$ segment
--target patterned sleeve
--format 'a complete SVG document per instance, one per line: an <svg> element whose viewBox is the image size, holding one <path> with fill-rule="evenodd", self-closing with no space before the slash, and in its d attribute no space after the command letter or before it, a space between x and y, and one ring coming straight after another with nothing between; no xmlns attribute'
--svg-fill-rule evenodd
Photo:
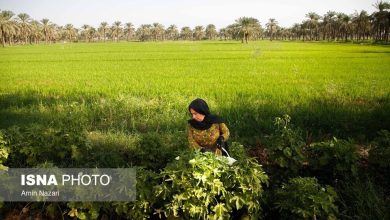
<svg viewBox="0 0 390 220"><path fill-rule="evenodd" d="M192 133L192 127L188 124L187 128L188 136L189 147L194 150L202 148L201 147L194 139Z"/></svg>
<svg viewBox="0 0 390 220"><path fill-rule="evenodd" d="M220 132L222 136L223 134L224 140L228 140L229 136L230 136L230 132L228 128L225 123L221 123L219 127L220 127Z"/></svg>

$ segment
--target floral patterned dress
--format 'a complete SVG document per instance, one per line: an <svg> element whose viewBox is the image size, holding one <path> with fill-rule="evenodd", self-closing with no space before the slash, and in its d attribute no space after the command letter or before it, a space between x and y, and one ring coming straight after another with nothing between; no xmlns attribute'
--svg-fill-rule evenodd
<svg viewBox="0 0 390 220"><path fill-rule="evenodd" d="M216 154L220 154L220 152L217 148L216 144L218 138L221 134L223 136L225 141L228 140L230 133L228 128L225 123L213 123L210 128L205 130L200 130L193 128L189 123L187 128L189 145L191 149L198 149L202 147L207 151L215 152Z"/></svg>

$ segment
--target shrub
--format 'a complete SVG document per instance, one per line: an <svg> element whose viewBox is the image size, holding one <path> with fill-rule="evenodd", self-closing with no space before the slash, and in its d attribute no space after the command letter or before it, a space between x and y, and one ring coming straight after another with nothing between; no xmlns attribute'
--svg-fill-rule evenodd
<svg viewBox="0 0 390 220"><path fill-rule="evenodd" d="M155 202L150 204L149 198L143 198L137 202L148 205L143 207L143 210L148 212L152 206L153 214L159 217L167 216L180 216L185 218L208 219L226 219L231 217L234 211L243 210L254 217L261 213L260 201L263 191L262 184L267 183L268 177L254 159L247 159L242 161L238 161L231 166L228 165L227 160L222 157L217 157L211 153L196 153L184 153L166 166L163 171L159 174L161 181L154 189Z"/></svg>
<svg viewBox="0 0 390 220"><path fill-rule="evenodd" d="M150 217L155 212L154 207L157 203L157 199L154 195L153 187L159 184L161 179L158 173L142 168L137 168L137 182L136 186L137 196L136 201L132 202L124 202L112 203L115 208L115 212L123 219L146 219Z"/></svg>
<svg viewBox="0 0 390 220"><path fill-rule="evenodd" d="M142 168L137 168L137 198L135 202L116 202L108 204L106 203L74 202L68 203L69 210L68 215L82 219L95 219L102 216L105 210L111 214L115 212L117 218L126 219L132 219L163 218L182 217L186 219L227 219L231 218L238 213L252 216L255 220L261 213L260 200L263 192L263 188L262 184L267 183L268 178L256 161L252 159L239 160L231 166L228 165L227 160L222 157L217 157L211 153L189 152L182 152L175 160L167 165L163 170L158 173Z"/></svg>
<svg viewBox="0 0 390 220"><path fill-rule="evenodd" d="M4 136L2 132L0 130L0 172L8 169L8 167L3 165L6 161L8 157L9 153L9 149L7 145L8 144L6 140L5 140L3 136ZM2 208L4 203L2 202L2 198L0 194L0 208Z"/></svg>
<svg viewBox="0 0 390 220"><path fill-rule="evenodd" d="M67 202L68 210L68 216L79 219L145 219L149 218L152 214L153 209L150 205L155 203L156 200L153 194L153 186L159 184L158 179L158 173L142 168L137 168L137 183L136 188L137 196L136 201L132 202Z"/></svg>
<svg viewBox="0 0 390 220"><path fill-rule="evenodd" d="M229 152L230 156L237 160L244 160L248 158L247 153L244 146L241 144L237 142L232 142L231 146L229 148Z"/></svg>
<svg viewBox="0 0 390 220"><path fill-rule="evenodd" d="M143 134L139 143L137 151L135 152L136 164L139 166L141 166L157 171L160 169L164 168L165 165L176 156L174 152L169 146L164 144L159 134L151 133Z"/></svg>
<svg viewBox="0 0 390 220"><path fill-rule="evenodd" d="M109 212L114 213L111 209L111 206L109 202L68 202L67 205L70 209L67 214L75 219L86 220L86 219L91 220L95 219L102 218L102 214L104 210L108 210Z"/></svg>
<svg viewBox="0 0 390 220"><path fill-rule="evenodd" d="M276 191L276 198L277 196L276 206L281 212L282 217L286 219L318 219L316 218L325 219L334 219L338 211L335 201L337 197L337 194L331 186L322 187L318 182L316 178L306 177L305 178L297 177L289 180L288 184L283 184L281 188Z"/></svg>
<svg viewBox="0 0 390 220"><path fill-rule="evenodd" d="M267 138L267 149L269 160L273 163L280 167L288 170L291 174L296 174L301 167L305 160L303 150L305 143L297 130L293 130L290 126L290 116L286 115L282 117L277 117L275 120L275 132Z"/></svg>
<svg viewBox="0 0 390 220"><path fill-rule="evenodd" d="M325 178L329 182L334 179L348 177L357 175L358 167L358 163L359 157L357 153L357 145L356 145L350 141L334 139L326 142L314 143L310 145L307 149L309 165L311 169L320 173L321 177Z"/></svg>
<svg viewBox="0 0 390 220"><path fill-rule="evenodd" d="M40 164L48 162L52 163L57 166L64 167L70 167L86 165L86 158L88 158L88 153L90 146L86 139L86 134L80 130L75 130L72 128L46 128L40 125L34 125L24 129L15 126L7 129L7 138L12 146L10 149L10 156L8 162L9 166L16 167L34 167Z"/></svg>
<svg viewBox="0 0 390 220"><path fill-rule="evenodd" d="M0 130L0 171L7 170L8 167L7 167L3 165L6 161L8 157L9 153L9 147L6 145L8 144L4 137L3 133Z"/></svg>

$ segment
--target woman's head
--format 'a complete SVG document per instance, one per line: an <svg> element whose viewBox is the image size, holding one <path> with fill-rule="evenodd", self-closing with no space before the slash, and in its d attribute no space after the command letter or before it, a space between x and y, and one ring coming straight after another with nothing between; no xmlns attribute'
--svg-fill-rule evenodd
<svg viewBox="0 0 390 220"><path fill-rule="evenodd" d="M188 108L189 112L192 114L192 118L197 121L200 122L204 120L205 116L206 116L210 114L209 108L207 104L203 99L197 98L191 102Z"/></svg>

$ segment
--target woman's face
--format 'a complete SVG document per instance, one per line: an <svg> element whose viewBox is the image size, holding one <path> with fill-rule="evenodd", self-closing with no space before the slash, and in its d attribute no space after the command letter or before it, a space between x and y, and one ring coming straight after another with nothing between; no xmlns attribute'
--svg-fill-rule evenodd
<svg viewBox="0 0 390 220"><path fill-rule="evenodd" d="M204 120L205 117L206 116L197 112L191 108L190 111L192 115L192 118L197 121L200 122Z"/></svg>

